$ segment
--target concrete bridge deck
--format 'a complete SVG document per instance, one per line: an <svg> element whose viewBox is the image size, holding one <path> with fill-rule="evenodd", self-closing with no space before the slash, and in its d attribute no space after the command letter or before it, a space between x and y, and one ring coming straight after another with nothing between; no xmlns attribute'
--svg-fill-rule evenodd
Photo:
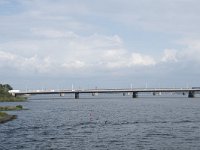
<svg viewBox="0 0 200 150"><path fill-rule="evenodd" d="M200 88L135 88L133 89L85 89L67 90L36 90L21 92L20 91L16 92L12 92L12 94L16 96L19 95L25 95L30 94L28 95L49 94L58 94L61 96L64 94L75 94L75 99L77 99L79 98L79 94L89 93L93 94L98 93L123 93L123 95L126 93L132 93L132 97L135 98L138 96L138 93L154 93L152 94L159 93L181 93L181 92L185 94L186 93L188 93L188 97L193 98L191 97L195 97L195 93L200 92Z"/></svg>

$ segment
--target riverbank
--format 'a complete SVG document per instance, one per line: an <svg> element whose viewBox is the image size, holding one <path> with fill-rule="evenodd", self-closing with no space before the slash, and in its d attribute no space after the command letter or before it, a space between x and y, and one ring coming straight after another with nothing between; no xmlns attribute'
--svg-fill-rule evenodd
<svg viewBox="0 0 200 150"><path fill-rule="evenodd" d="M23 110L23 106L22 105L18 105L16 106L0 106L0 120L0 124L3 123L10 121L17 118L17 116L15 115L10 115L4 112L1 112L2 111L14 111Z"/></svg>
<svg viewBox="0 0 200 150"><path fill-rule="evenodd" d="M0 102L19 102L26 101L27 99L26 97L20 96L15 96L8 92L11 90L13 90L13 88L8 84L0 84Z"/></svg>
<svg viewBox="0 0 200 150"><path fill-rule="evenodd" d="M0 113L0 124L3 123L10 121L17 118L17 116L15 115L8 115L7 113L1 112Z"/></svg>
<svg viewBox="0 0 200 150"><path fill-rule="evenodd" d="M9 111L18 110L22 110L23 108L23 106L22 105L18 105L16 106L0 106L0 111Z"/></svg>
<svg viewBox="0 0 200 150"><path fill-rule="evenodd" d="M0 84L0 102L23 102L27 100L27 97L20 96L16 96L16 97L9 93L10 90L14 90L13 89L9 84ZM4 112L1 112L2 111L8 111L19 110L23 110L23 106L22 105L18 105L16 106L0 106L0 119L0 123L4 123L8 121L10 121L17 118L17 116L15 115L10 115Z"/></svg>
<svg viewBox="0 0 200 150"><path fill-rule="evenodd" d="M7 96L3 96L1 97L0 98L0 102L23 102L27 100L27 98L25 97L19 97Z"/></svg>

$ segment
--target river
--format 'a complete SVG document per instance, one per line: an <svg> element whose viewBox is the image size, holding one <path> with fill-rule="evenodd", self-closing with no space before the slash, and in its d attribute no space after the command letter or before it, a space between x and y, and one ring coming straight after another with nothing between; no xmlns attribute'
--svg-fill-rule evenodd
<svg viewBox="0 0 200 150"><path fill-rule="evenodd" d="M141 97L134 99L129 96L112 95L84 96L80 97L80 99L74 99L72 94L71 96L60 97L54 96L33 96L29 98L28 102L6 103L1 103L1 105L16 105L20 104L29 110L14 111L8 113L18 115L18 118L12 121L0 125L0 149L5 150L67 150L134 150L132 149L139 150L147 149L156 150L169 150L200 149L200 98L189 98L181 96L173 97L152 96L150 97Z"/></svg>

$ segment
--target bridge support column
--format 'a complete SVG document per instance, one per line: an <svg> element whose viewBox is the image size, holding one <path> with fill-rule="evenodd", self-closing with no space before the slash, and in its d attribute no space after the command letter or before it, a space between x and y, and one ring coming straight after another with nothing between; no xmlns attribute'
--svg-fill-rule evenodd
<svg viewBox="0 0 200 150"><path fill-rule="evenodd" d="M15 93L11 93L12 96L16 97L16 94Z"/></svg>
<svg viewBox="0 0 200 150"><path fill-rule="evenodd" d="M60 93L60 97L63 97L64 95L64 93Z"/></svg>
<svg viewBox="0 0 200 150"><path fill-rule="evenodd" d="M138 96L138 92L133 92L132 97L133 98L137 98Z"/></svg>
<svg viewBox="0 0 200 150"><path fill-rule="evenodd" d="M188 96L188 98L194 98L195 96L195 92L193 91L189 91Z"/></svg>
<svg viewBox="0 0 200 150"><path fill-rule="evenodd" d="M124 92L123 95L124 96L127 94Z"/></svg>
<svg viewBox="0 0 200 150"><path fill-rule="evenodd" d="M79 99L79 93L77 91L75 94L75 99Z"/></svg>

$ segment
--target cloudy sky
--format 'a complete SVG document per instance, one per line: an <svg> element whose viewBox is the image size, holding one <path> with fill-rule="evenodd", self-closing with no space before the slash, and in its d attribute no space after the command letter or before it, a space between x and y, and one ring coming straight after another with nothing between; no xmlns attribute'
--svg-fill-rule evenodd
<svg viewBox="0 0 200 150"><path fill-rule="evenodd" d="M72 83L75 88L113 88L130 87L131 83L135 87L168 87L185 87L200 86L200 0L92 0L0 0L0 82L4 83L8 83L18 89L63 88L71 88Z"/></svg>

